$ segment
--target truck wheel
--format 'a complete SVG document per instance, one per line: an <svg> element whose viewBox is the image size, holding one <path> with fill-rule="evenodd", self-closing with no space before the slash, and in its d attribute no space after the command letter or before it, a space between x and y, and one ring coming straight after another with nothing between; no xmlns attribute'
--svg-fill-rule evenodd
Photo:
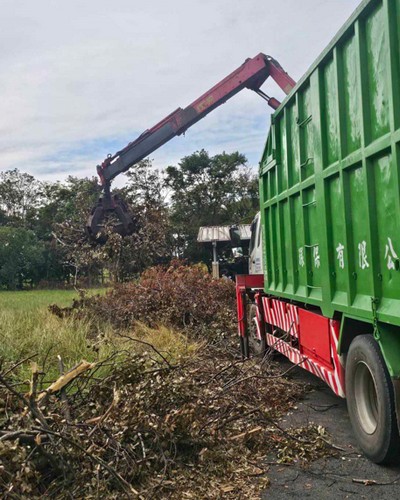
<svg viewBox="0 0 400 500"><path fill-rule="evenodd" d="M347 406L354 433L361 449L370 460L378 464L390 463L398 458L400 441L396 417L393 386L387 368L378 344L372 335L359 335L351 343L347 358L345 374Z"/></svg>
<svg viewBox="0 0 400 500"><path fill-rule="evenodd" d="M248 308L248 319L247 323L248 327L248 334L249 352L250 356L264 356L267 347L266 342L265 335L263 335L261 340L257 337L256 314L257 308L256 304L250 304Z"/></svg>

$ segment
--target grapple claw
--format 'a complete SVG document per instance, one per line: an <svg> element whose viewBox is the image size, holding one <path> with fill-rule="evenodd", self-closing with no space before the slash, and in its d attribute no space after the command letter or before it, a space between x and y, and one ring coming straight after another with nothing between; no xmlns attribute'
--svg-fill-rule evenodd
<svg viewBox="0 0 400 500"><path fill-rule="evenodd" d="M95 207L93 208L86 225L86 231L89 237L101 243L107 241L107 236L105 233L105 229L108 221L114 219L112 223L109 224L113 232L120 234L122 236L126 236L132 234L135 229L135 224L133 219L129 212L127 204L116 194L112 195L106 191L104 196L99 199Z"/></svg>

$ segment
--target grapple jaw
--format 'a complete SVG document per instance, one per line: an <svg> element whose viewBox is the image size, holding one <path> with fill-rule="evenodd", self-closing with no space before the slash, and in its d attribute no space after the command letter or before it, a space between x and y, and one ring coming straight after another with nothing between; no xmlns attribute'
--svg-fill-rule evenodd
<svg viewBox="0 0 400 500"><path fill-rule="evenodd" d="M107 229L111 229L114 232L124 236L132 234L135 230L135 224L134 220L130 214L127 204L116 194L112 195L107 189L104 196L99 199L95 207L93 208L86 225L86 231L90 238L100 243L107 241Z"/></svg>

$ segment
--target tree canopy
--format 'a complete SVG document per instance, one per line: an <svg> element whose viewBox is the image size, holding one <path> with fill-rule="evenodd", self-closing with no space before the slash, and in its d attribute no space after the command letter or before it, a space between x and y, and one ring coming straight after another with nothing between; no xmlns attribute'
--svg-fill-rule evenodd
<svg viewBox="0 0 400 500"><path fill-rule="evenodd" d="M39 241L33 231L24 228L0 227L0 285L10 289L22 289L24 284L28 282L32 285L37 284L40 280L43 271L44 257L44 247L43 243Z"/></svg>
<svg viewBox="0 0 400 500"><path fill-rule="evenodd" d="M223 153L211 156L203 149L183 158L178 164L161 171L154 168L150 159L140 162L126 174L127 184L117 191L128 203L137 227L133 235L124 238L112 233L104 245L99 245L88 239L85 233L85 222L102 191L95 178L68 177L65 182L40 182L31 175L15 169L0 173L0 287L20 288L27 284L35 286L40 280L50 284L72 282L83 278L93 284L106 276L114 280L123 281L141 273L146 267L178 257L194 262L210 260L210 255L196 241L199 227L203 225L219 225L251 220L258 209L258 185L256 177L247 165L246 159L241 153Z"/></svg>
<svg viewBox="0 0 400 500"><path fill-rule="evenodd" d="M166 170L166 185L171 188L171 220L178 239L181 243L181 255L194 261L205 259L204 249L198 245L197 240L199 226L222 225L230 225L244 220L251 221L258 209L258 186L257 179L248 167L245 156L237 152L229 154L224 152L211 157L207 151L201 150L183 158L177 166L169 166Z"/></svg>

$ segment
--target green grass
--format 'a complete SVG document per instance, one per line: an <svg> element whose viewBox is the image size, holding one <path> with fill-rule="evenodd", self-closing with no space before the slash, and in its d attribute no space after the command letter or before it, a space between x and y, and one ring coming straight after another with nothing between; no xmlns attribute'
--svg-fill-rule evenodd
<svg viewBox="0 0 400 500"><path fill-rule="evenodd" d="M71 305L72 299L78 297L77 292L68 290L39 290L41 291L0 292L0 360L7 365L17 362L29 356L33 356L40 368L46 372L48 378L54 378L58 373L57 355L61 356L66 367L71 367L82 359L90 361L96 361L101 357L105 357L109 348L103 343L98 345L96 334L88 321L78 321L71 318L60 319L48 311L48 305L55 303L60 306ZM30 368L29 360L17 372L19 377L29 378ZM108 334L109 327L105 325L103 331L98 331L99 336ZM104 293L104 289L99 290L92 290L88 293Z"/></svg>
<svg viewBox="0 0 400 500"><path fill-rule="evenodd" d="M32 356L41 371L45 372L45 381L51 382L59 376L58 355L62 358L66 369L70 368L83 359L92 362L103 360L117 350L142 352L147 349L139 344L123 338L107 323L99 323L94 317L91 321L69 317L61 319L49 312L48 306L55 303L60 306L69 306L78 295L75 291L65 290L38 290L40 291L0 292L0 363L6 367ZM124 332L130 335L149 342L174 363L183 356L192 355L200 345L188 340L183 334L162 326L152 329L138 323L134 331ZM13 373L18 380L29 380L31 373L31 360L27 360ZM89 290L88 294L105 293L105 289Z"/></svg>
<svg viewBox="0 0 400 500"><path fill-rule="evenodd" d="M62 307L70 305L73 299L78 297L78 293L74 290L34 290L30 291L0 291L0 311L29 311L41 309L46 309L49 305L54 303ZM105 293L106 289L93 289L88 291L89 294L100 293Z"/></svg>

